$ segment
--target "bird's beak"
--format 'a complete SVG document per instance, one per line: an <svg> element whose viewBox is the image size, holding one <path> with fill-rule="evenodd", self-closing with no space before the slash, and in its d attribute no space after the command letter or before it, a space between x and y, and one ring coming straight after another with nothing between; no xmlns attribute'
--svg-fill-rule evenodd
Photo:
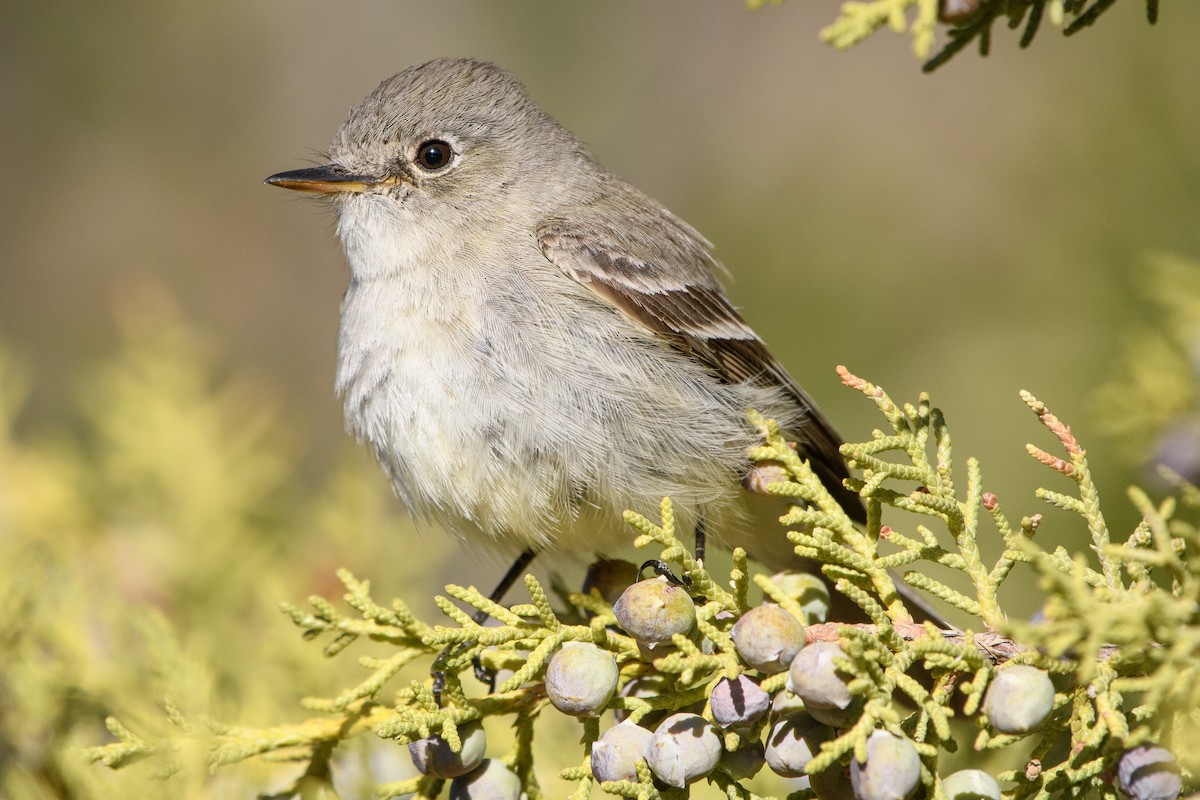
<svg viewBox="0 0 1200 800"><path fill-rule="evenodd" d="M399 179L393 176L380 178L375 176L352 174L335 165L323 165L308 168L278 173L265 179L265 184L298 191L323 194L333 194L351 192L364 192L372 189L394 185Z"/></svg>

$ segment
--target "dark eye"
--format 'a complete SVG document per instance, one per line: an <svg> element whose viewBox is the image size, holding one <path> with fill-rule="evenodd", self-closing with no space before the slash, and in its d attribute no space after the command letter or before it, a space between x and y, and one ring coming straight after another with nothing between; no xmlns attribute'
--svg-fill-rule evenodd
<svg viewBox="0 0 1200 800"><path fill-rule="evenodd" d="M448 165L453 154L452 148L445 141L437 140L430 140L421 144L417 149L416 161L419 165L427 170L434 171L439 170Z"/></svg>

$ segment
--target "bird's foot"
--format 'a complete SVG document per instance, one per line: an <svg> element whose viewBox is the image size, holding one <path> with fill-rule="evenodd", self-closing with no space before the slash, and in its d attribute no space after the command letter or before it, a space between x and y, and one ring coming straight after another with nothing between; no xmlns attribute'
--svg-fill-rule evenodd
<svg viewBox="0 0 1200 800"><path fill-rule="evenodd" d="M443 649L435 659L430 672L432 683L431 688L435 701L439 708L443 707L443 698L446 688L446 677L449 665L457 658L474 647L476 643L470 642L462 642L449 645ZM494 693L496 688L496 671L484 666L480 656L476 655L471 660L474 676L482 683L488 687L488 694Z"/></svg>
<svg viewBox="0 0 1200 800"><path fill-rule="evenodd" d="M691 583L690 579L686 576L680 577L676 576L665 562L657 559L651 559L643 563L639 569L637 575L639 581L647 569L652 569L655 574L666 578L670 583L690 589Z"/></svg>

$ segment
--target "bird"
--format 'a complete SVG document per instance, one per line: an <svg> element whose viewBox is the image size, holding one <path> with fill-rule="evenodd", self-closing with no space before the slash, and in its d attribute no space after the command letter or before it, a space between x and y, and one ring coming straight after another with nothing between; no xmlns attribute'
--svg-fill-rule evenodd
<svg viewBox="0 0 1200 800"><path fill-rule="evenodd" d="M834 426L772 354L727 297L711 242L661 204L600 165L579 138L546 114L511 73L477 58L442 58L405 69L384 81L353 108L328 147L328 163L272 175L266 184L322 196L333 205L351 277L341 304L336 379L348 432L370 448L411 514L489 551L517 557L508 582L539 552L608 555L632 542L622 512L656 510L664 497L672 498L681 520L779 570L798 562L780 524L781 501L748 491L753 469L747 452L762 440L746 416L749 408L776 420L852 520L866 520L861 498L844 484L848 473Z"/></svg>

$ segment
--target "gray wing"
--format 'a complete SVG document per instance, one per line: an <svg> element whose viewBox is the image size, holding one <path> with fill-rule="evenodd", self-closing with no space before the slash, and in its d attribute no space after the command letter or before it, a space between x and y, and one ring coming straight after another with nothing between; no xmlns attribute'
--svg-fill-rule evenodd
<svg viewBox="0 0 1200 800"><path fill-rule="evenodd" d="M707 366L721 380L728 383L752 382L763 386L780 387L793 398L801 411L795 433L803 453L827 487L854 519L866 519L859 497L841 485L848 473L839 451L841 439L804 390L786 372L727 299L714 273L722 268L711 255L708 243L687 225L660 208L648 214L643 203L631 203L618 196L595 203L562 210L538 229L538 240L543 253L557 267L635 321L665 338L671 345Z"/></svg>

